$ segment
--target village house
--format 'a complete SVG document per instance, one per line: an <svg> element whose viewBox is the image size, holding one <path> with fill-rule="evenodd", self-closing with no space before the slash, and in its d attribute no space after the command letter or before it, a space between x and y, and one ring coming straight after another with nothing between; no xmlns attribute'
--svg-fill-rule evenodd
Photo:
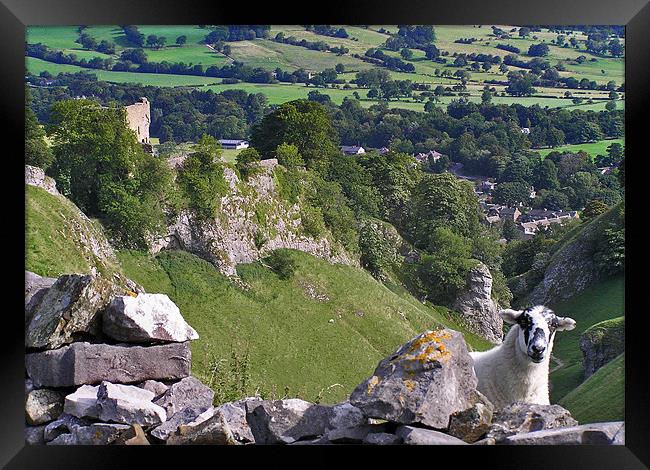
<svg viewBox="0 0 650 470"><path fill-rule="evenodd" d="M432 162L436 162L444 155L434 150L424 153L419 153L415 155L416 162L417 161L421 163L426 163L429 159L431 157Z"/></svg>
<svg viewBox="0 0 650 470"><path fill-rule="evenodd" d="M521 216L519 225L517 226L522 233L524 239L530 239L543 227L547 227L552 224L561 224L571 220L579 218L577 211L542 211L551 214L551 217L538 218L540 212L537 212L537 216L530 216L529 214L534 211L532 209L528 214Z"/></svg>
<svg viewBox="0 0 650 470"><path fill-rule="evenodd" d="M485 213L487 221L491 224L497 223L502 220L510 219L514 221L517 221L521 214L520 210L516 207L512 208L511 207L487 204L488 207Z"/></svg>
<svg viewBox="0 0 650 470"><path fill-rule="evenodd" d="M529 135L530 133L530 128L526 127L522 127L521 130L522 133L526 135Z"/></svg>
<svg viewBox="0 0 650 470"><path fill-rule="evenodd" d="M220 144L223 149L244 149L249 148L250 145L248 141L244 140L232 139L219 139Z"/></svg>
<svg viewBox="0 0 650 470"><path fill-rule="evenodd" d="M364 148L360 146L346 146L344 145L340 147L340 148L343 153L347 155L358 155L365 154L366 152Z"/></svg>
<svg viewBox="0 0 650 470"><path fill-rule="evenodd" d="M477 185L477 190L488 194L493 192L496 188L497 183L490 181L483 181Z"/></svg>

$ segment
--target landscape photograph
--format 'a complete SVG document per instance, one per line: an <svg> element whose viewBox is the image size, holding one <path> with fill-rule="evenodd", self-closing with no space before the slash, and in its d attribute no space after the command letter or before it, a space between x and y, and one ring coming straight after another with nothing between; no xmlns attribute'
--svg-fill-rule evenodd
<svg viewBox="0 0 650 470"><path fill-rule="evenodd" d="M93 25L25 27L25 443L36 445L625 445L625 25Z"/></svg>

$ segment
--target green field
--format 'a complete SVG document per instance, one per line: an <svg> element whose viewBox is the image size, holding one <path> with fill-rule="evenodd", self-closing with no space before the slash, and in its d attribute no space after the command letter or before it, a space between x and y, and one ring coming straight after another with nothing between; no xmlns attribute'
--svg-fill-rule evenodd
<svg viewBox="0 0 650 470"><path fill-rule="evenodd" d="M567 145L554 148L536 149L531 149L538 152L544 157L553 151L564 152L573 152L584 151L594 157L598 155L607 155L607 147L615 143L618 143L624 146L624 139L610 139L606 140L603 140L596 142L572 145Z"/></svg>
<svg viewBox="0 0 650 470"><path fill-rule="evenodd" d="M318 72L342 63L347 71L339 77L351 81L357 71L377 67L350 56L355 53L363 55L367 49L380 47L388 36L377 31L381 26L344 26L351 37L345 39L317 35L301 26L272 26L270 38L231 42L230 58L211 50L201 42L210 30L191 25L168 26L160 25L138 26L143 35L155 34L167 38L167 46L161 49L144 49L150 61L161 61L220 66L238 60L249 66L273 70L279 67L287 71L303 68L309 71ZM550 45L550 53L547 59L552 63L561 62L568 70L560 75L606 83L613 79L618 85L624 81L624 58L602 58L586 52L582 44L579 49L557 47L549 43L556 35L545 30L537 34L539 38L520 39L515 32L512 40L497 40L491 35L490 25L436 26L436 47L449 53L447 66L428 60L420 50L413 50L412 62L416 69L415 73L391 72L392 78L436 85L453 86L459 81L435 75L436 71L448 71L452 73L462 68L452 66L454 53L482 53L503 56L509 53L494 47L499 43L513 44L523 50L519 57L529 60L525 52L530 45L543 41ZM73 53L86 58L106 56L93 51L83 51L75 41L78 36L75 26L63 27L29 27L27 37L29 43L41 42L55 49ZM159 86L188 86L220 82L220 80L197 76L142 74L123 72L92 71L101 79L117 83L136 83ZM574 105L570 99L562 98L566 88L540 88L536 96L522 98L495 96L492 102L504 104L520 103L526 105L538 104L543 107L563 107L586 110L605 110L606 100L598 100L591 104ZM278 32L301 39L324 42L332 46L343 45L351 50L348 54L339 55L271 41ZM262 90L273 104L306 97L309 90L302 84L269 84ZM124 48L131 46L118 26L90 26L84 31L98 40L109 40L116 44L116 58ZM485 80L506 80L507 73L502 73L494 66L489 72L472 72L467 86L471 101L479 102ZM36 74L46 70L53 74L81 70L72 66L66 66L28 59L28 69ZM412 99L388 103L390 107L422 111L424 105ZM351 96L352 90L320 89L330 95L335 103L340 103L344 96ZM606 91L573 90L574 95L589 98L606 98ZM211 87L216 91L235 88L249 90L257 88L255 84L225 85ZM473 36L478 40L472 44L457 44L454 40ZM181 48L174 44L178 35L187 35L187 44ZM589 59L581 65L572 60L582 54ZM444 107L455 97L442 97L439 104ZM399 57L399 52L384 50L386 54ZM497 91L501 93L505 87L496 84ZM394 33L396 26L383 26ZM624 101L617 101L618 108L624 108ZM576 34L581 41L585 41L584 35ZM364 98L367 90L358 90ZM500 25L506 31L513 27ZM363 105L370 106L372 101Z"/></svg>
<svg viewBox="0 0 650 470"><path fill-rule="evenodd" d="M619 276L606 280L600 281L590 286L567 301L550 305L560 316L568 316L576 320L576 328L571 331L560 332L556 336L553 352L553 356L560 360L564 366L551 374L550 378L552 383L551 400L554 404L582 383L584 376L582 361L583 357L579 345L580 335L591 326L602 321L618 317L624 314L624 276Z"/></svg>
<svg viewBox="0 0 650 470"><path fill-rule="evenodd" d="M559 404L569 410L574 418L583 423L614 421L621 421L625 419L625 377L624 354L622 354L601 368L583 383L560 400Z"/></svg>

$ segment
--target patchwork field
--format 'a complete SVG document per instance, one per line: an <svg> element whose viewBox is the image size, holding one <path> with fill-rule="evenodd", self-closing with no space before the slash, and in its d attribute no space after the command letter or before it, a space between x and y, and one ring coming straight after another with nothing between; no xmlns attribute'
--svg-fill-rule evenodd
<svg viewBox="0 0 650 470"><path fill-rule="evenodd" d="M174 63L181 62L187 65L222 66L238 61L252 67L259 67L272 71L279 68L290 73L300 68L315 73L343 64L346 71L338 76L350 85L351 89L319 88L319 92L328 94L336 104L357 90L362 99L367 99L367 89L357 89L356 85L349 83L358 71L378 67L351 56L355 54L363 55L368 48L381 48L389 35L378 31L382 28L395 33L397 26L373 26L365 27L337 25L346 29L349 38L339 38L319 35L300 26L272 26L269 38L230 42L231 51L228 56L210 49L203 42L209 30L193 25L139 25L140 32L146 36L151 34L166 37L166 46L160 49L143 48L149 61ZM509 44L521 48L520 58L528 61L527 51L530 44L547 43L550 49L547 59L554 65L561 62L567 71L559 72L561 76L592 80L602 85L612 80L618 85L624 83L624 58L600 57L586 51L584 47L585 35L576 32L566 36L578 38L579 48L557 46L551 43L558 35L545 30L531 34L528 38L519 38L515 31L512 39L500 40L491 35L491 25L450 26L436 26L436 46L446 54L447 64L440 64L424 58L424 51L412 49L413 57L405 61L414 64L415 73L390 71L392 78L437 86L441 85L450 87L459 83L458 79L436 76L442 72L453 73L466 67L453 67L454 54L484 53L503 57L510 52L495 48L497 44ZM221 80L203 76L160 74L146 74L86 69L103 80L119 83L135 83L159 86L185 86L208 85L215 91L234 88L247 90L258 89L274 104L305 97L311 89L302 84L264 84L240 83L233 85L221 85ZM586 110L603 110L608 99L608 92L593 90L572 90L574 96L584 97L585 101L578 106L564 96L565 88L539 88L535 95L528 97L494 96L492 102L505 104L520 103L526 105L538 104L543 107L567 107ZM75 54L78 58L111 57L95 51L83 50L80 44L75 42L79 35L76 26L38 26L27 28L27 43L42 43L53 49ZM486 80L506 81L508 72L518 68L510 66L502 73L496 65L489 71L471 71L467 85L468 99L480 103L482 90ZM99 41L106 40L114 43L116 51L112 59L117 60L122 51L133 46L125 37L121 27L110 26L90 26L83 31ZM312 42L321 41L331 46L343 46L349 49L349 53L341 55L278 42L271 40L280 32L289 37ZM45 71L53 74L83 70L79 67L27 58L27 69L35 75ZM388 101L390 107L423 110L422 102L405 98L398 101ZM440 106L445 106L458 96L440 96ZM176 46L176 38L182 35L187 37L186 45ZM461 44L454 42L462 38L476 38L472 44ZM502 85L491 85L499 96L506 88ZM400 52L383 49L385 54L400 58ZM581 55L587 59L581 64L574 60ZM370 106L379 100L370 100L363 105ZM625 101L619 100L617 106L623 109ZM503 30L510 31L513 27L500 25Z"/></svg>

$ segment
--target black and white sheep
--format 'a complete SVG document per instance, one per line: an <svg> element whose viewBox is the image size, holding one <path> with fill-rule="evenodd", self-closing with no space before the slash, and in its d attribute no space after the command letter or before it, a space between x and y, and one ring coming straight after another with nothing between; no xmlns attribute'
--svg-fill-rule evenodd
<svg viewBox="0 0 650 470"><path fill-rule="evenodd" d="M499 312L505 323L513 324L502 343L487 351L470 353L474 361L474 367L478 380L478 390L486 396L498 409L514 402L521 402L537 404L549 404L549 390L548 385L549 363L556 331L571 330L575 327L576 321L567 317L559 317L550 309L542 305L538 305L521 310L506 309Z"/></svg>

